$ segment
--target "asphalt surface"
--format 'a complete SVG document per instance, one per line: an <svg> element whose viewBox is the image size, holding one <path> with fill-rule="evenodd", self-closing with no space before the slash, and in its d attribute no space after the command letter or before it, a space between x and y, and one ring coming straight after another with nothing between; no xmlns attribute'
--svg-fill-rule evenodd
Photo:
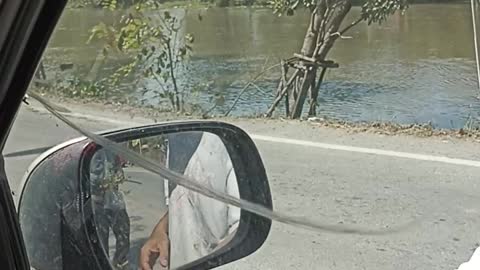
<svg viewBox="0 0 480 270"><path fill-rule="evenodd" d="M226 266L221 269L447 269L456 269L460 263L467 261L480 242L480 183L479 179L480 167L373 154L368 154L345 150L341 151L323 148L257 140L256 143L263 157L272 190L275 209L302 218L309 218L323 223L356 225L368 228L389 228L405 224L411 224L400 232L379 236L343 235L310 231L290 225L274 222L271 233L264 246L252 255ZM233 122L253 134L258 134L326 143L466 159L474 161L480 160L479 143L440 138L420 138L400 136L388 137L370 134L350 134L341 130L314 128L304 123L278 122L255 120L237 120ZM7 144L4 154L51 145L79 135L42 112L35 112L22 108ZM126 196L132 223L132 234L141 244L142 236L147 236L155 221L154 213L163 209L161 204L156 204L156 193L163 194L163 187L152 177L138 171L133 173L132 178L143 179L150 184L139 186L132 185L132 193ZM35 155L6 158L6 169L12 189L17 189L26 167L34 160ZM75 118L76 122L91 130L111 129L120 125L83 118Z"/></svg>

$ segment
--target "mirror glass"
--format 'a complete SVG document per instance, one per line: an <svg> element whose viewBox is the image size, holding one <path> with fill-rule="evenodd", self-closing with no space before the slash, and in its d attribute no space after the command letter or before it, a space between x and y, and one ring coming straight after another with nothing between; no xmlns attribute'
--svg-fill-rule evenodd
<svg viewBox="0 0 480 270"><path fill-rule="evenodd" d="M96 227L102 245L113 266L119 269L173 269L209 255L226 245L234 236L240 220L240 209L219 202L182 187L171 184L163 178L140 167L118 155L99 148L93 155L90 164L90 182ZM239 198L238 183L229 154L222 140L215 134L203 132L179 132L159 136L145 137L127 141L123 144L130 149L155 162L165 165L170 169L200 183L205 186Z"/></svg>

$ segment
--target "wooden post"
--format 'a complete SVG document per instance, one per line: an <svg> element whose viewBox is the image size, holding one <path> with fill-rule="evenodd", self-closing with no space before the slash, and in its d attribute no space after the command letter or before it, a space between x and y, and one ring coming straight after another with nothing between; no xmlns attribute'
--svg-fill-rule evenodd
<svg viewBox="0 0 480 270"><path fill-rule="evenodd" d="M289 80L285 86L282 90L276 97L276 98L265 115L267 117L271 117L275 109L278 105L281 100L286 94L291 87L291 85L295 82L293 81L297 78L297 74L300 72L298 70L294 72L294 73Z"/></svg>
<svg viewBox="0 0 480 270"><path fill-rule="evenodd" d="M327 69L327 67L323 67L317 83L314 87L313 85L310 94L310 106L308 115L310 116L314 116L316 115L317 101L320 88Z"/></svg>
<svg viewBox="0 0 480 270"><path fill-rule="evenodd" d="M294 119L300 118L302 112L303 106L305 102L308 91L311 87L311 81L314 80L314 74L313 70L308 70L310 71L305 72L302 81L301 86L300 88L293 107L291 114L291 118Z"/></svg>

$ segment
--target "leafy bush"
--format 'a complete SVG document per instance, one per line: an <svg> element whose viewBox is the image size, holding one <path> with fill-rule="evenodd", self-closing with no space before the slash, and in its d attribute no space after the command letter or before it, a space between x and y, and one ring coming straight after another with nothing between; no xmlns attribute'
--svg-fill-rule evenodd
<svg viewBox="0 0 480 270"><path fill-rule="evenodd" d="M83 80L78 77L72 77L65 80L58 82L54 87L55 92L67 97L74 98L105 98L106 94L107 94L108 86L104 80L90 82L90 81Z"/></svg>
<svg viewBox="0 0 480 270"><path fill-rule="evenodd" d="M148 13L152 10L158 10L159 6L158 2L145 0L131 8L118 22L109 25L101 23L92 28L89 41L94 39L103 40L105 44L103 52L107 56L112 51L123 54L132 59L129 63L120 67L107 79L112 88L126 81L131 82L133 77L135 89L144 89L143 94L149 92L154 94L156 98L169 101L173 111L183 111L184 105L185 89L181 89L177 81L177 76L184 66L190 55L194 38L191 33L179 38L179 32L183 22L168 11ZM143 83L146 79L156 82L158 86L153 89ZM113 0L104 7L112 9L117 7Z"/></svg>

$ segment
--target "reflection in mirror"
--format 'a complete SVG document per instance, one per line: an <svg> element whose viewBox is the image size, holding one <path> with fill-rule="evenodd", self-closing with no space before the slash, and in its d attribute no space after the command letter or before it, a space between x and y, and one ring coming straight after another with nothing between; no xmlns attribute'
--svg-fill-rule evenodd
<svg viewBox="0 0 480 270"><path fill-rule="evenodd" d="M170 266L176 268L211 254L225 245L233 238L240 220L240 209L233 207L204 196L180 186L176 186L170 193L168 221L169 225L169 233L171 243ZM191 179L200 183L204 186L239 198L238 184L229 154L221 139L216 135L209 133L189 133L188 137L184 136L170 138L170 143L174 150L169 153L172 157L183 152L181 146L186 145L185 141L198 143L192 146L196 149L189 159L185 167L176 167L180 172L183 170L184 175ZM186 156L182 158L173 158L177 161L185 160ZM186 162L180 162L182 166Z"/></svg>
<svg viewBox="0 0 480 270"><path fill-rule="evenodd" d="M157 175L137 166L117 155L100 148L92 157L90 165L90 181L92 198L94 203L95 222L100 241L113 266L117 269L173 269L192 262L215 252L228 243L234 237L240 218L240 209L232 207L179 186L172 185ZM203 132L179 132L159 136L140 138L125 142L125 146L151 160L167 166L172 170L200 183L205 186L239 198L238 184L229 154L222 140L215 134Z"/></svg>
<svg viewBox="0 0 480 270"><path fill-rule="evenodd" d="M90 163L90 184L97 232L104 250L109 257L113 266L117 269L130 269L138 260L138 251L149 234L148 229L155 225L155 218L166 211L163 181L155 174L136 166L121 157L103 149L99 149L93 156ZM129 141L124 145L154 161L165 164L166 157L165 138L159 136L155 137Z"/></svg>

